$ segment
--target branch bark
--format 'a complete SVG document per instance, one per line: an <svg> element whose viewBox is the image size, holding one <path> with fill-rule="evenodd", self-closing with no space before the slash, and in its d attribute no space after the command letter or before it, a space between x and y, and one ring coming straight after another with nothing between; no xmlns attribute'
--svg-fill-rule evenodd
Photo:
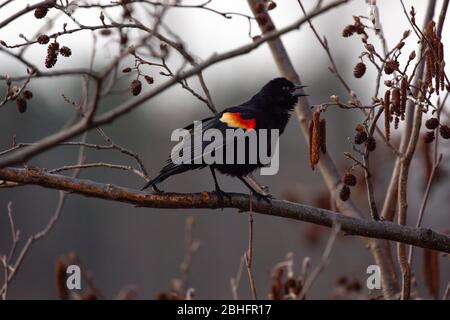
<svg viewBox="0 0 450 320"><path fill-rule="evenodd" d="M248 211L251 205L252 212L256 213L303 221L332 228L334 223L341 225L341 230L347 234L379 239L385 239L444 252L450 253L450 237L444 235L425 228L413 228L386 221L380 222L350 217L331 211L282 200L272 200L270 204L264 201L250 200L249 196L237 193L230 193L231 197L223 199L223 208L234 208L244 211ZM159 208L173 209L178 208L191 209L196 208L213 209L221 207L219 198L213 193L208 192L184 194L171 193L157 194L151 194L127 188L59 175L52 175L39 168L31 167L27 169L9 168L0 169L0 179L29 185L37 185L42 187L66 191L90 197L132 204L138 207Z"/></svg>

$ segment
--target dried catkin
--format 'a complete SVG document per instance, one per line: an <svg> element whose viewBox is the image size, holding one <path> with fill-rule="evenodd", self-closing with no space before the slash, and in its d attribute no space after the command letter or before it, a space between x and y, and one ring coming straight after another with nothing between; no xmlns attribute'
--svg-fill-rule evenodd
<svg viewBox="0 0 450 320"><path fill-rule="evenodd" d="M312 148L313 132L314 124L312 119L309 124L309 152L310 166L314 171L314 166L312 152Z"/></svg>
<svg viewBox="0 0 450 320"><path fill-rule="evenodd" d="M314 166L319 162L320 158L321 141L320 130L320 112L316 112L313 114L313 118L310 124L310 164L312 169L314 170Z"/></svg>
<svg viewBox="0 0 450 320"><path fill-rule="evenodd" d="M320 119L320 131L319 129L320 135L320 148L323 153L326 154L327 150L326 145L326 122L325 118L321 118L323 119Z"/></svg>
<svg viewBox="0 0 450 320"><path fill-rule="evenodd" d="M434 65L432 55L433 54L429 51L428 51L426 59L426 70L425 79L426 85L427 87L431 85L432 83L432 79L434 72Z"/></svg>
<svg viewBox="0 0 450 320"><path fill-rule="evenodd" d="M406 76L402 78L400 90L400 109L401 119L404 120L405 116L406 107L407 97L408 81Z"/></svg>
<svg viewBox="0 0 450 320"><path fill-rule="evenodd" d="M390 139L390 121L391 117L390 112L390 92L388 89L385 93L384 100L383 99L384 115L385 135L387 141L391 140Z"/></svg>
<svg viewBox="0 0 450 320"><path fill-rule="evenodd" d="M401 102L400 95L400 91L398 88L394 88L392 91L391 102L392 100L392 111L395 115L399 116L400 114L400 106Z"/></svg>
<svg viewBox="0 0 450 320"><path fill-rule="evenodd" d="M444 47L442 42L440 42L439 45L438 53L438 57L440 65L440 70L441 68L440 74L440 78L441 90L444 90L445 88L445 77L444 68L445 64L444 59Z"/></svg>

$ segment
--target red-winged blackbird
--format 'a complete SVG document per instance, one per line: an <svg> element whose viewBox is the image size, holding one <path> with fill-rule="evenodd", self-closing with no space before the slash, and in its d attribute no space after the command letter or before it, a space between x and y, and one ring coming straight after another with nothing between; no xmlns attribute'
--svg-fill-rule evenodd
<svg viewBox="0 0 450 320"><path fill-rule="evenodd" d="M226 149L225 146L232 142L227 140L234 139L225 134L227 129L241 129L247 131L254 130L259 140L259 129L268 129L267 138L268 154L271 155L270 129L278 129L281 136L285 128L299 96L306 95L297 91L305 86L294 85L291 81L284 78L276 78L267 83L262 89L249 100L237 106L228 108L214 116L202 120L201 134L210 129L217 129L222 133L223 141L219 148ZM246 140L245 149L245 161L237 162L236 145L234 155L235 161L231 164L225 162L210 164L203 163L199 164L194 163L196 153L192 151L189 158L190 163L176 164L169 158L157 177L148 182L142 189L152 186L154 190L160 192L156 185L171 176L191 170L204 168L209 166L215 183L216 192L221 200L228 195L220 189L217 181L215 170L225 174L239 178L251 191L258 199L263 198L267 200L268 195L261 195L243 178L253 171L266 165L262 163L258 156L256 162L249 161L250 157L250 148ZM192 147L195 128L193 124L185 128L190 130L190 142ZM206 153L205 147L214 141L202 141L202 155ZM227 159L225 150L223 150L223 159ZM259 152L259 146L257 150L251 150L252 153Z"/></svg>

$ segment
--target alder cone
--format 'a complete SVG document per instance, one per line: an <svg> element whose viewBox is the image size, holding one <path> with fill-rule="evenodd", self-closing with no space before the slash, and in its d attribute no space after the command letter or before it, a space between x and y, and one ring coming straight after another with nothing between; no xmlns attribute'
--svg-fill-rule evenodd
<svg viewBox="0 0 450 320"><path fill-rule="evenodd" d="M341 200L345 202L346 201L350 198L351 192L349 186L345 185L344 184L340 191L339 196Z"/></svg>
<svg viewBox="0 0 450 320"><path fill-rule="evenodd" d="M137 80L133 80L130 86L130 90L134 96L136 96L140 94L142 88L142 84L141 81L136 79Z"/></svg>
<svg viewBox="0 0 450 320"><path fill-rule="evenodd" d="M450 127L449 127L446 125L442 125L440 128L440 134L443 139L450 139Z"/></svg>
<svg viewBox="0 0 450 320"><path fill-rule="evenodd" d="M389 75L390 74L391 74L398 69L399 66L399 62L394 60L390 60L386 62L384 68L384 72Z"/></svg>
<svg viewBox="0 0 450 320"><path fill-rule="evenodd" d="M425 124L426 128L432 130L436 129L439 125L439 120L436 118L431 118L429 119L425 122Z"/></svg>
<svg viewBox="0 0 450 320"><path fill-rule="evenodd" d="M425 143L429 143L433 142L435 138L435 134L434 131L430 131L426 132L426 133L424 137L424 141Z"/></svg>
<svg viewBox="0 0 450 320"><path fill-rule="evenodd" d="M345 174L343 180L344 184L348 186L355 186L357 184L357 180L356 176L349 172Z"/></svg>
<svg viewBox="0 0 450 320"><path fill-rule="evenodd" d="M27 103L25 99L21 97L19 97L16 99L16 103L17 109L20 113L22 113L26 112L27 108Z"/></svg>
<svg viewBox="0 0 450 320"><path fill-rule="evenodd" d="M360 78L365 74L366 70L366 65L363 63L361 62L355 65L354 70L353 74L355 78Z"/></svg>
<svg viewBox="0 0 450 320"><path fill-rule="evenodd" d="M37 7L34 12L35 18L40 19L44 18L47 14L49 9L48 8L46 5L42 5L42 6Z"/></svg>

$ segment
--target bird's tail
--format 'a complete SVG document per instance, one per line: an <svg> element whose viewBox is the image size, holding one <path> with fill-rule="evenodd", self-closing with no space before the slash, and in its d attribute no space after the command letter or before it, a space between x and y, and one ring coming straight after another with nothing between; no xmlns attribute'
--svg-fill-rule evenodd
<svg viewBox="0 0 450 320"><path fill-rule="evenodd" d="M170 161L168 161L168 162L163 168L157 176L146 183L141 189L142 190L143 190L151 186L154 186L159 183L163 181L169 177L175 174L182 173L180 172L186 171L186 167L185 169L184 166L175 165Z"/></svg>
<svg viewBox="0 0 450 320"><path fill-rule="evenodd" d="M142 190L143 190L151 186L153 187L154 186L158 183L159 183L168 178L172 173L170 171L168 172L160 172L158 176L153 179L152 179L145 184L141 189Z"/></svg>

